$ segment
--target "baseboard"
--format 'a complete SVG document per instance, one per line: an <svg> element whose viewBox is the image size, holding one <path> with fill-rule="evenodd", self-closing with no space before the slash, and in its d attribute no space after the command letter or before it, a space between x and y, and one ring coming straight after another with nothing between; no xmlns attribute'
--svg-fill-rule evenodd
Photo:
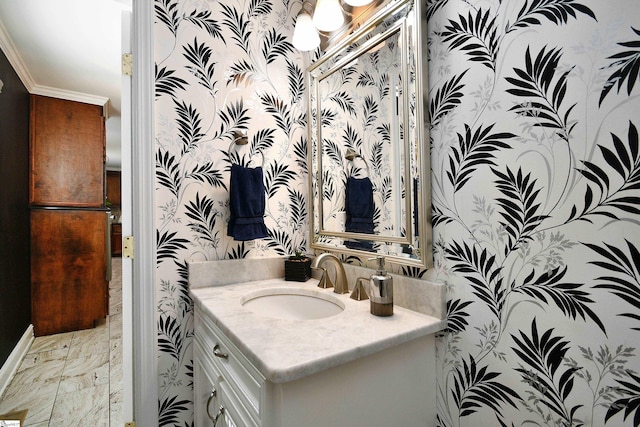
<svg viewBox="0 0 640 427"><path fill-rule="evenodd" d="M3 396L5 390L8 386L19 367L21 362L27 353L34 339L33 325L29 325L18 343L0 369L0 396Z"/></svg>

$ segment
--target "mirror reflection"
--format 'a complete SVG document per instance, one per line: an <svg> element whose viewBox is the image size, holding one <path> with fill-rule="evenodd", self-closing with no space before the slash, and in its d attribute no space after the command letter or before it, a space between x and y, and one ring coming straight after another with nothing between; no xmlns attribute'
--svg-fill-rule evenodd
<svg viewBox="0 0 640 427"><path fill-rule="evenodd" d="M330 50L309 68L310 93L311 189L314 196L312 247L350 253L374 252L397 257L405 264L427 266L430 262L431 254L427 246L427 236L431 236L425 217L430 208L428 201L428 151L420 147L428 147L422 133L423 95L415 96L421 89L421 73L416 52L417 28L416 13L411 1L392 2L379 11L350 36Z"/></svg>
<svg viewBox="0 0 640 427"><path fill-rule="evenodd" d="M322 107L320 125L323 180L321 226L323 230L386 235L399 237L405 234L403 214L404 206L404 183L402 178L404 150L400 120L403 103L402 96L402 62L398 51L399 31L397 30L386 38L371 46L343 67L335 67L317 80Z"/></svg>

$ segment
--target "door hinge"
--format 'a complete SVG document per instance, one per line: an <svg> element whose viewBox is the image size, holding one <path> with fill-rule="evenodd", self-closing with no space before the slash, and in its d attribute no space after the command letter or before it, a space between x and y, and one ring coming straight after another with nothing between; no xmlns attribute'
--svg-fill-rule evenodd
<svg viewBox="0 0 640 427"><path fill-rule="evenodd" d="M129 422L125 423L125 427L135 427L136 425L135 421L133 422Z"/></svg>
<svg viewBox="0 0 640 427"><path fill-rule="evenodd" d="M126 236L123 240L123 244L122 253L123 257L127 258L128 259L133 259L134 257L134 237L132 236Z"/></svg>
<svg viewBox="0 0 640 427"><path fill-rule="evenodd" d="M132 76L132 69L133 63L132 65L133 58L131 53L126 53L122 54L122 71L123 75Z"/></svg>

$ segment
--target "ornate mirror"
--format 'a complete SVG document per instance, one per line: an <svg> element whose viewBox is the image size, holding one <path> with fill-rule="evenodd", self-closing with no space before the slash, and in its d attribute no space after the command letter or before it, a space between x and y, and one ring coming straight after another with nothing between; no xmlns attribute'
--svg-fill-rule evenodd
<svg viewBox="0 0 640 427"><path fill-rule="evenodd" d="M426 95L423 91L423 84L426 80L425 27L419 3L405 0L387 3L377 7L365 18L352 22L351 28L358 27L339 41L309 67L310 183L312 197L311 247L361 256L383 254L392 262L428 268L432 263L431 234L430 172L426 115Z"/></svg>

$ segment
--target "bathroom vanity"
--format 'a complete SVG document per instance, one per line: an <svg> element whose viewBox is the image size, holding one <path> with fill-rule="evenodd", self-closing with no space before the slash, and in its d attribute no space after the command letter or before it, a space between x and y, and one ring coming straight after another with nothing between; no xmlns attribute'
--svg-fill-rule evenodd
<svg viewBox="0 0 640 427"><path fill-rule="evenodd" d="M432 426L436 425L434 334L445 327L445 285L394 275L394 316L380 318L370 314L369 301L353 301L348 294L334 294L331 289L318 289L316 278L303 282L284 282L283 258L195 262L189 262L189 285L195 308L194 374L196 427L216 425L279 427L342 426ZM310 232L309 246L313 249L360 257L383 256L390 262L424 270L432 265L430 182L426 93L426 20L422 2L395 0L375 2L361 9L343 29L332 34L328 50L307 69L308 84ZM336 281L353 289L357 278L370 276L374 270L344 264L346 278ZM353 101L340 98L357 91L357 100L367 99L375 108L365 108L355 119L342 105ZM353 197L367 202L367 212L357 212L358 228L351 223L356 212L347 212L355 203ZM348 179L369 181L357 194L340 187ZM344 126L364 144L341 143ZM389 190L373 197L373 188ZM361 79L382 84L361 85ZM373 224L374 209L381 213Z"/></svg>
<svg viewBox="0 0 640 427"><path fill-rule="evenodd" d="M338 295L327 289L317 288L317 278L303 282L286 282L273 272L266 279L242 278L236 283L222 280L217 283L211 281L218 271L265 271L258 266L241 270L234 267L236 260L201 263L195 267L201 271L192 274L195 266L190 264L191 295L194 300L195 317L194 372L196 426L211 426L218 416L217 426L261 426L265 427L340 426L435 425L435 351L434 334L445 326L443 319L396 306L393 317L373 317L369 312L369 302L350 299L348 294ZM306 299L313 303L298 311ZM360 272L351 272L346 265L349 277ZM438 298L443 297L442 289L438 289ZM324 308L335 311L323 313ZM201 287L208 280L208 286Z"/></svg>

